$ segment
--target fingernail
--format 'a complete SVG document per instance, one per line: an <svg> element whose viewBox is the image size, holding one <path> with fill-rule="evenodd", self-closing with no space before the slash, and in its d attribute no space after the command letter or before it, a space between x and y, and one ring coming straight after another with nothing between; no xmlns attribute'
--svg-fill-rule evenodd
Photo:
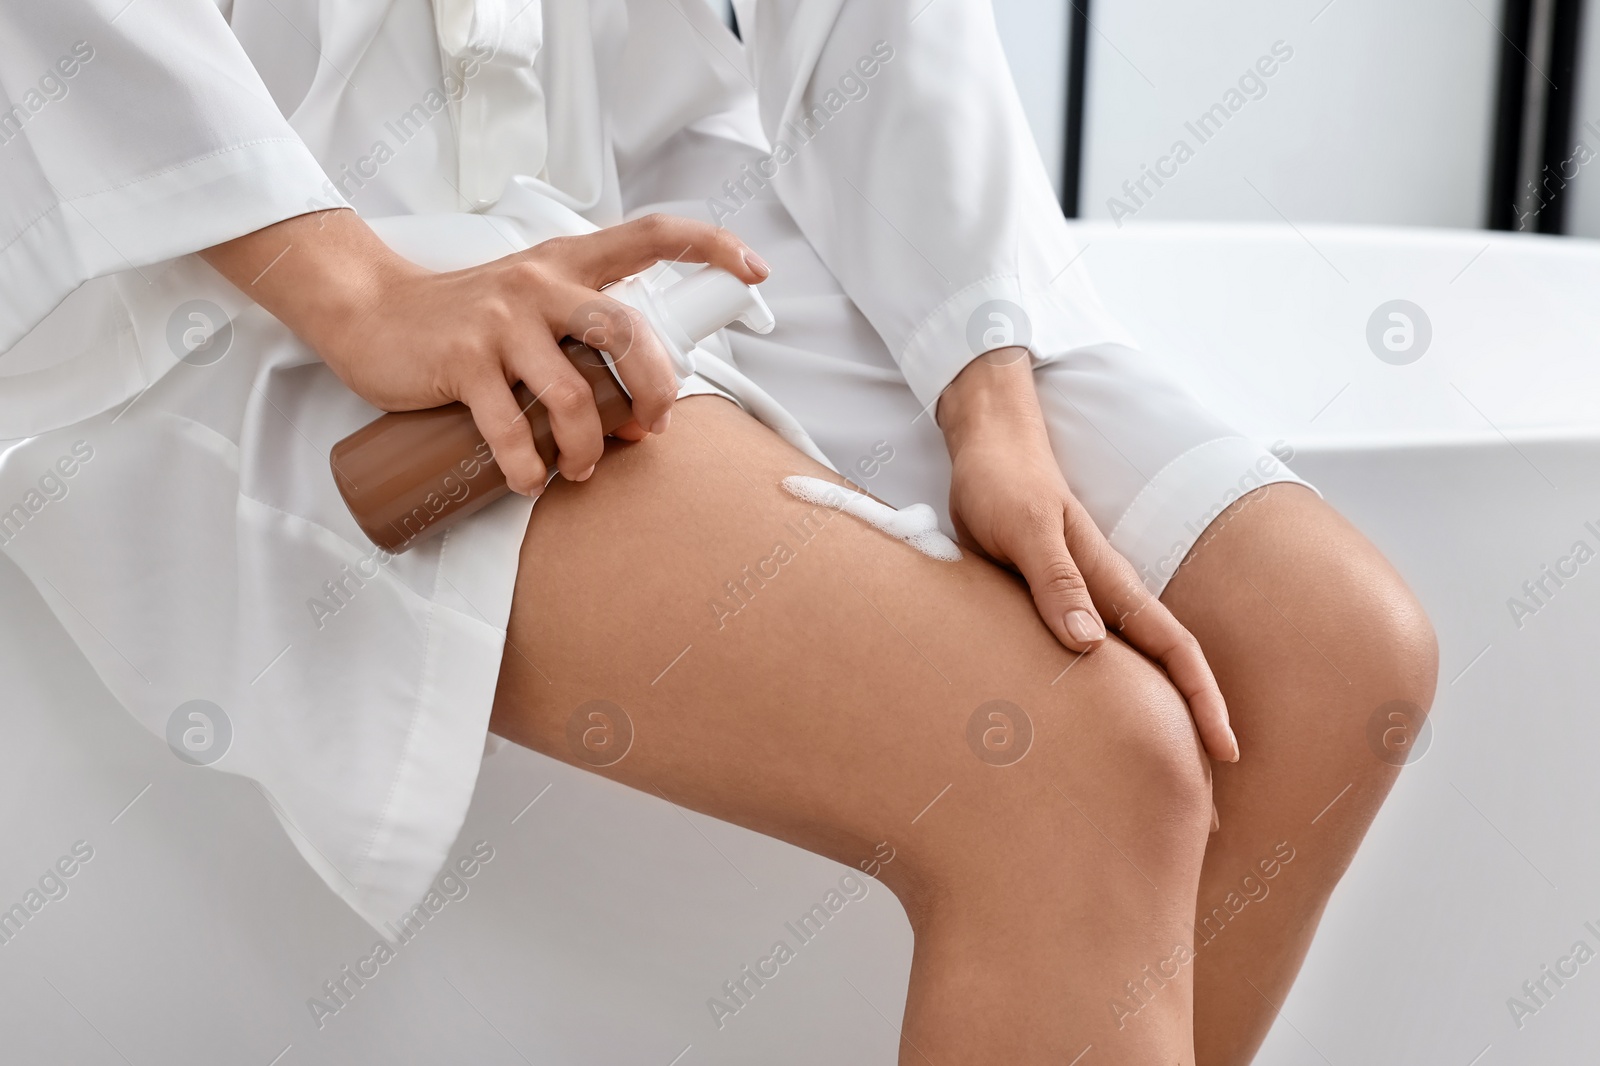
<svg viewBox="0 0 1600 1066"><path fill-rule="evenodd" d="M743 253L744 261L751 271L765 279L771 272L769 265L758 255L754 251L747 249Z"/></svg>
<svg viewBox="0 0 1600 1066"><path fill-rule="evenodd" d="M1231 762L1237 762L1240 757L1240 748L1236 736L1230 728L1228 733L1231 746L1232 754Z"/></svg>
<svg viewBox="0 0 1600 1066"><path fill-rule="evenodd" d="M1071 637L1081 643L1095 643L1105 636L1104 626L1089 611L1075 608L1064 615L1064 625Z"/></svg>
<svg viewBox="0 0 1600 1066"><path fill-rule="evenodd" d="M1211 831L1215 832L1220 829L1220 818L1215 803L1213 803L1211 817Z"/></svg>
<svg viewBox="0 0 1600 1066"><path fill-rule="evenodd" d="M595 470L595 464L591 464L591 466L581 473L575 476L573 480L577 482L581 482L585 481L591 477Z"/></svg>
<svg viewBox="0 0 1600 1066"><path fill-rule="evenodd" d="M671 411L669 408L649 429L649 433L658 435L664 433L667 429L670 423L671 417Z"/></svg>

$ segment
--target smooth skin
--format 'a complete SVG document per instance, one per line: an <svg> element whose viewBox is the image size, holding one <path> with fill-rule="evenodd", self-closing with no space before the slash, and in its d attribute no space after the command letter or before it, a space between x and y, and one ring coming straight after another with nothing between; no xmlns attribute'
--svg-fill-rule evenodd
<svg viewBox="0 0 1600 1066"><path fill-rule="evenodd" d="M1245 754L1235 764L1217 763L1213 792L1218 829L1207 844L1193 936L1184 942L1194 955L1196 1061L1205 1066L1238 1066L1250 1062L1273 1024L1304 959L1333 887L1344 873L1400 768L1374 751L1368 724L1392 700L1409 704L1417 728L1433 700L1438 670L1437 640L1423 609L1381 553L1327 503L1303 486L1279 483L1250 492L1212 522L1170 581L1159 602L1203 652L1227 701L1227 716ZM1050 452L1041 459L1037 442L1046 432L1026 361L1000 351L969 364L938 406L953 460L951 510L958 526L970 525L998 479L1023 477L1032 485L1049 485L1045 464L1061 479ZM1064 540L1078 566L1020 566L1039 602L1045 574L1057 578L1056 602L1091 597L1105 615L1129 625L1148 605L1100 565L1114 552L1066 489ZM1104 1005L1128 1031L1150 1023L1148 986ZM1010 464L970 453L973 434L990 434L992 451L1029 458ZM1054 532L1050 506L1034 510L1029 520ZM963 420L978 409L990 413L975 430ZM1022 490L1001 488L999 496L1015 500ZM1295 857L1277 864L1280 843Z"/></svg>
<svg viewBox="0 0 1600 1066"><path fill-rule="evenodd" d="M766 266L726 231L659 216L539 246L472 270L437 275L398 259L351 212L327 212L279 223L203 254L310 344L354 391L388 410L466 401L517 491L537 493L547 480L509 389L520 378L552 406L561 472L529 522L492 726L509 739L582 766L593 758L567 734L573 712L599 698L624 708L636 733L625 758L598 771L647 792L855 865L887 840L898 853L880 877L903 903L917 935L901 1062L1066 1062L1092 1046L1096 1062L1246 1063L1260 1044L1303 959L1318 918L1396 773L1366 745L1367 718L1388 699L1428 707L1437 667L1432 633L1420 608L1378 552L1315 495L1289 485L1257 490L1216 520L1158 601L1149 596L1078 505L1054 461L1025 360L1006 350L973 362L946 391L937 413L953 457L951 510L969 557L956 565L931 561L852 520L792 500L776 484L790 473L834 478L723 399L686 399L670 434L671 377L657 345L600 287L660 259L714 262L755 284ZM634 443L602 442L586 387L574 387L553 342L600 307L594 343L633 334L622 376L635 398ZM1021 761L995 766L968 744L968 720L997 698L1021 707L1035 734ZM1228 895L1283 843L1296 855L1273 871L1271 895L1234 916ZM733 616L710 605L739 582L746 604ZM1195 922L1224 906L1220 934ZM1189 959L1163 968L1181 945Z"/></svg>

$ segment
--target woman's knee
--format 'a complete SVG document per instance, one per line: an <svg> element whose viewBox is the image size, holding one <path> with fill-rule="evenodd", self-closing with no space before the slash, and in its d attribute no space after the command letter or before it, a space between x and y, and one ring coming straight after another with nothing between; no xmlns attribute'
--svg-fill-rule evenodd
<svg viewBox="0 0 1600 1066"><path fill-rule="evenodd" d="M1346 770L1357 780L1364 779L1373 787L1385 792L1401 768L1421 755L1417 745L1424 742L1423 727L1435 694L1439 658L1437 638L1426 612L1397 574L1383 562L1360 580L1345 582L1346 609L1352 617L1367 620L1349 623L1345 646L1356 653L1346 660L1364 699L1343 701L1342 710Z"/></svg>
<svg viewBox="0 0 1600 1066"><path fill-rule="evenodd" d="M1063 769L1076 776L1102 779L1103 792L1137 806L1142 795L1164 807L1186 813L1203 808L1209 818L1210 769L1187 703L1162 669L1126 645L1115 641L1094 652L1086 666L1100 667L1086 679L1089 691L1074 697L1075 736L1084 736L1092 742L1083 751L1073 753L1071 764ZM1105 662L1092 661L1103 655Z"/></svg>
<svg viewBox="0 0 1600 1066"><path fill-rule="evenodd" d="M1245 691L1262 686L1322 687L1352 714L1367 712L1388 701L1404 701L1424 713L1432 701L1438 666L1437 639L1425 611L1392 565L1353 525L1316 494L1297 485L1270 485L1248 494L1208 528L1205 539L1190 551L1162 599L1200 640L1221 679Z"/></svg>
<svg viewBox="0 0 1600 1066"><path fill-rule="evenodd" d="M1054 686L1032 716L1035 734L1026 756L1007 766L975 766L972 778L955 783L941 816L921 818L890 884L914 921L940 903L976 903L996 893L1015 901L1029 883L1058 886L1042 898L1064 903L1069 883L1095 892L1092 882L1146 876L1166 884L1170 872L1198 872L1212 813L1210 772L1184 700L1160 670L1126 646L1114 641L1095 652L1067 675L1074 683Z"/></svg>
<svg viewBox="0 0 1600 1066"><path fill-rule="evenodd" d="M1305 530L1305 540L1316 546L1305 560L1304 574L1290 589L1291 598L1285 612L1294 611L1321 654L1338 666L1343 686L1362 696L1349 702L1348 714L1360 720L1352 725L1364 727L1370 718L1381 719L1380 708L1403 703L1419 728L1434 698L1439 660L1437 636L1425 609L1396 569L1370 541L1327 505L1317 500L1317 524Z"/></svg>
<svg viewBox="0 0 1600 1066"><path fill-rule="evenodd" d="M1367 594L1366 599L1374 615L1380 618L1375 648L1370 657L1373 667L1382 673L1397 698L1411 701L1425 714L1431 705L1437 682L1439 655L1437 635L1425 610L1402 580L1391 569L1376 591Z"/></svg>

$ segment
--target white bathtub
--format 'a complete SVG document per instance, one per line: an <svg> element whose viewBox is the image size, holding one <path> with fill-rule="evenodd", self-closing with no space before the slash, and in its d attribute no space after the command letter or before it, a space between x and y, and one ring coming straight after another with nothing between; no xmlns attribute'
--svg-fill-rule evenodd
<svg viewBox="0 0 1600 1066"><path fill-rule="evenodd" d="M1584 567L1518 627L1506 603L1581 538L1599 548L1600 450L1600 244L1534 238L1389 230L1084 226L1085 260L1113 308L1213 406L1260 439L1293 447L1293 463L1378 542L1417 589L1439 629L1444 663L1430 749L1407 771L1332 904L1303 974L1259 1060L1265 1064L1379 1063L1504 1064L1588 1061L1600 1028L1600 961L1583 967L1518 1029L1506 1001L1583 939L1599 950L1600 832L1600 717L1591 712L1600 676L1600 561ZM0 808L8 814L0 857L0 908L11 905L80 840L94 855L0 954L0 1061L135 1064L642 1063L892 1063L912 939L899 907L881 886L852 903L719 1030L706 1003L833 885L845 868L513 748L489 758L461 847L486 839L496 856L440 916L318 1027L307 1001L371 951L374 937L301 862L258 792L244 780L183 765L114 705L14 566L0 561ZM1372 311L1394 298L1420 305L1432 325L1428 351L1405 366L1379 360L1365 339ZM1317 846L1309 823L1294 846Z"/></svg>

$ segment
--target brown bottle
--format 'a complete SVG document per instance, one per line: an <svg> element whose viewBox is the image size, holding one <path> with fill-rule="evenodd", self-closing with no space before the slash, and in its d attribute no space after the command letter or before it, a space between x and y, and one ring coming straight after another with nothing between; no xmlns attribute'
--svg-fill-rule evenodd
<svg viewBox="0 0 1600 1066"><path fill-rule="evenodd" d="M338 490L361 528L374 544L391 553L404 552L417 542L437 534L511 491L505 478L465 404L453 403L438 408L385 414L336 444L329 457ZM630 402L600 352L569 338L560 346L592 388L606 435L633 419ZM557 451L547 411L519 381L512 391L532 427L536 449L548 469L554 469Z"/></svg>
<svg viewBox="0 0 1600 1066"><path fill-rule="evenodd" d="M329 455L337 488L361 529L378 547L395 554L441 532L511 491L503 474L465 404L453 403L434 409L385 414L337 443ZM689 269L673 284L661 288L636 275L607 288L607 294L642 311L672 363L680 382L693 372L693 345L734 320L764 334L774 328L772 314L756 290L719 268L700 266ZM608 435L632 419L631 402L601 353L569 336L560 347L592 388L604 432ZM512 391L532 427L536 448L547 469L555 469L557 451L547 412L525 385L518 383Z"/></svg>

